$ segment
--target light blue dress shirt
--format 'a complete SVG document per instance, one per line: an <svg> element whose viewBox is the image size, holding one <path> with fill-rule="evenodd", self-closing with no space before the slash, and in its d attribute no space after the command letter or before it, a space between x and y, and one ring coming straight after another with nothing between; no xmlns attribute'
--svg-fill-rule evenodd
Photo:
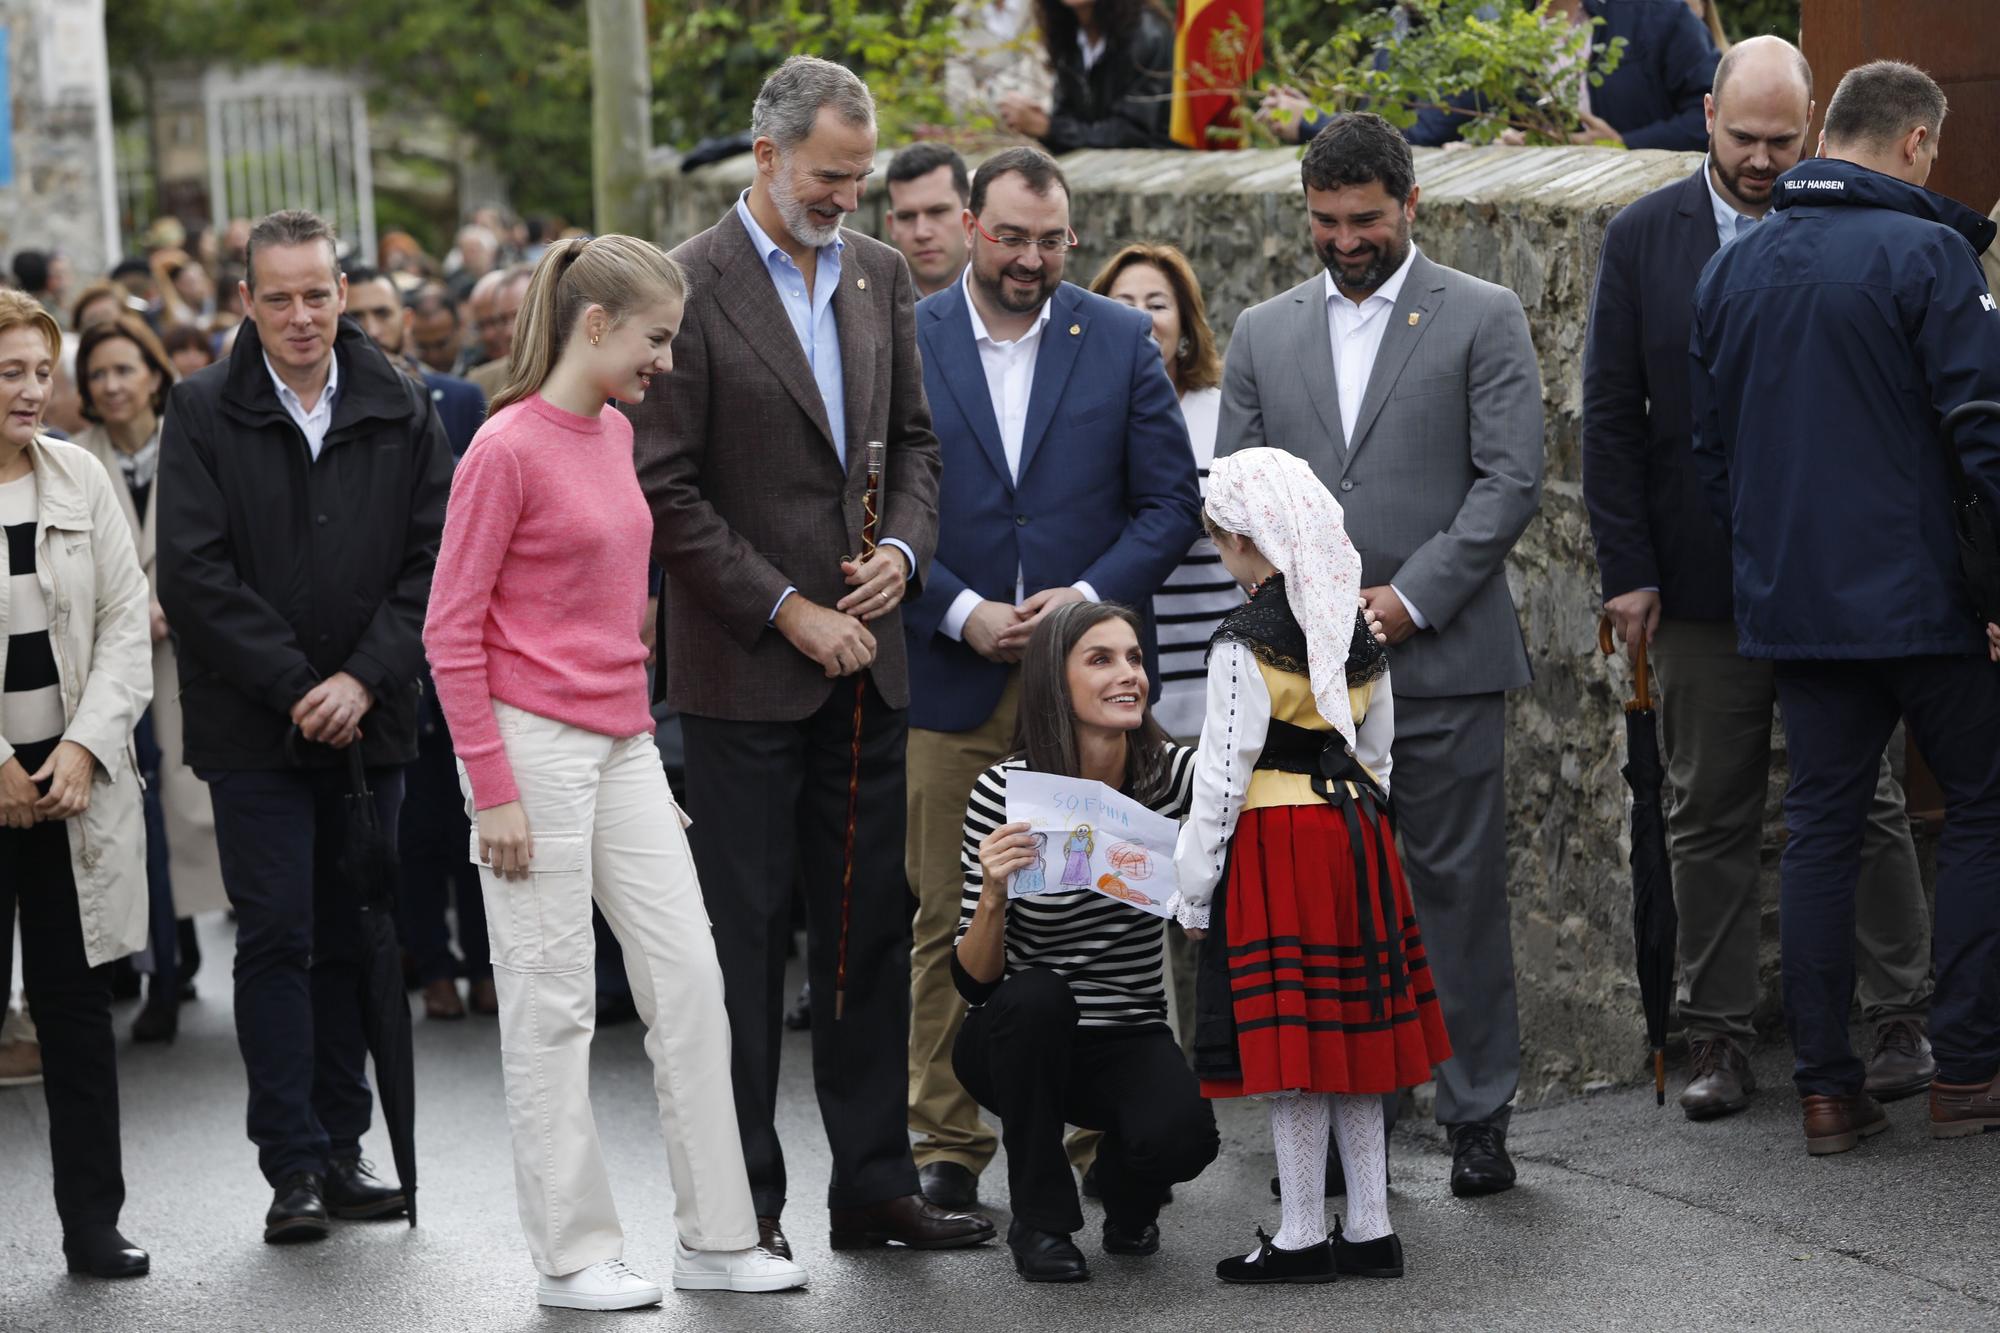
<svg viewBox="0 0 2000 1333"><path fill-rule="evenodd" d="M803 274L791 257L764 232L747 205L748 190L738 197L737 214L764 264L810 367L824 407L840 465L845 472L847 461L844 384L837 323L831 303L841 280L841 261L846 241L837 237L833 243L819 248L814 283L809 295ZM903 553L909 574L914 575L914 552L901 540L885 539L881 544L895 547ZM787 587L772 608L771 620L796 588Z"/></svg>

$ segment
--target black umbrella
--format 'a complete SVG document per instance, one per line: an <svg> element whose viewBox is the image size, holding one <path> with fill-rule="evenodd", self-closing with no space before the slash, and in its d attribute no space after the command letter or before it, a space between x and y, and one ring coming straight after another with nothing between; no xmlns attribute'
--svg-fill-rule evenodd
<svg viewBox="0 0 2000 1333"><path fill-rule="evenodd" d="M1633 877L1633 920L1637 973L1649 1044L1653 1053L1657 1105L1665 1105L1665 1037L1674 984L1678 929L1661 796L1664 779L1645 642L1634 643L1635 697L1624 704L1627 758L1622 772L1632 793L1630 865ZM1615 652L1609 618L1600 621L1599 646L1606 655Z"/></svg>
<svg viewBox="0 0 2000 1333"><path fill-rule="evenodd" d="M376 1086L390 1138L395 1167L405 1199L409 1225L415 1227L417 1181L414 1142L414 1066L412 1025L400 962L401 952L396 923L397 849L383 825L367 780L359 740L347 747L349 789L344 799L344 840L338 863L342 879L355 895L360 915L361 983L364 1033L374 1064Z"/></svg>

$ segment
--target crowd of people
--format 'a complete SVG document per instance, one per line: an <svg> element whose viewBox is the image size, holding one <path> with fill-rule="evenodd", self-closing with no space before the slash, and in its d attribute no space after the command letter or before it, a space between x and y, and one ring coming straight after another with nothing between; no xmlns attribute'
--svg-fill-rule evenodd
<svg viewBox="0 0 2000 1333"><path fill-rule="evenodd" d="M801 909L813 1078L832 1158L825 1208L833 1248L956 1249L996 1240L980 1178L1005 1145L1013 1265L1030 1282L1086 1280L1083 1197L1102 1201L1105 1253L1157 1254L1161 1208L1218 1158L1215 1099L1267 1103L1281 1225L1215 1271L1244 1284L1401 1277L1406 1263L1388 1208L1388 1131L1406 1089L1434 1080L1456 1196L1513 1187L1507 1132L1521 1068L1506 871L1505 696L1531 677L1504 564L1540 504L1545 428L1539 363L1518 296L1424 255L1409 135L1365 111L1314 126L1299 169L1315 277L1244 312L1221 354L1193 264L1169 244L1100 242L1054 157L1024 144L968 165L940 143L904 146L887 166L888 242L850 230L879 147L870 92L842 66L794 56L765 81L752 115L754 182L713 226L676 246L469 222L441 268L396 234L361 268L321 218L289 210L155 252L62 307L60 264L16 258L24 290L0 292L0 670L0 910L20 926L27 1009L10 1017L0 1077L45 1082L61 1243L71 1271L130 1277L151 1261L123 1236L113 1001L118 960L138 955L152 982L132 1038L170 1041L198 964L183 919L225 902L235 917L235 1018L272 1244L325 1238L333 1221L403 1217L414 1200L360 1157L372 1118L351 843L361 800L400 847L404 965L430 1019L496 1018L520 1218L541 1304L607 1310L660 1302L662 1286L630 1266L589 1102L589 1045L609 988L644 1022L675 1202L674 1288L773 1291L800 1287L778 1110L786 960ZM1784 871L1784 982L1808 1152L1841 1152L1888 1125L1878 1100L1926 1091L1938 1138L2000 1126L2000 926L1989 890L2000 788L2000 637L1954 567L1943 412L2000 393L2000 322L1976 260L1994 224L1924 189L1946 108L1927 75L1884 61L1845 76L1810 157L1811 78L1797 49L1766 37L1711 56L1700 100L1703 166L1624 211L1607 233L1586 349L1585 480L1610 617L1660 661L1693 1119L1746 1106L1755 985L1756 851L1772 701L1781 703L1793 765ZM1180 827L1164 916L1074 871L1008 796L1028 775L1097 783ZM1900 793L1881 752L1906 714L1948 796L1933 942ZM1117 98L1098 67L1113 40L1154 41L1150 7L1042 5L1086 62L1056 98ZM1768 394L1831 340L1864 349L1852 387L1804 404ZM1978 493L2000 502L2000 419L1967 427L1959 454ZM1858 959L1870 1055L1847 1046ZM655 735L664 714L678 721L680 795ZM81 422L56 416L71 344ZM1108 256L1083 283L1080 234Z"/></svg>

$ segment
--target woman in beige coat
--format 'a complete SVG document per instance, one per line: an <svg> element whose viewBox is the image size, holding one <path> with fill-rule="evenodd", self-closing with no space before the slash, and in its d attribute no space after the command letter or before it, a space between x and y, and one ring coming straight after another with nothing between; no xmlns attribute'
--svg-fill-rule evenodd
<svg viewBox="0 0 2000 1333"><path fill-rule="evenodd" d="M208 789L182 761L178 668L169 628L152 589L158 500L155 484L165 398L175 376L168 354L146 323L127 313L85 330L78 343L77 362L82 415L94 424L73 439L102 463L134 538L138 559L149 585L153 704L141 718L133 739L145 790L151 979L145 1007L134 1022L131 1035L138 1041L172 1041L177 1034L179 996L198 964L198 955L184 956L179 945L192 934L177 931L177 919L225 908Z"/></svg>
<svg viewBox="0 0 2000 1333"><path fill-rule="evenodd" d="M62 338L52 318L31 297L0 291L0 610L0 921L20 917L25 988L41 1037L55 1199L69 1269L107 1278L147 1272L149 1257L118 1233L123 1197L114 1037L110 1019L109 963L141 948L146 941L145 836L131 732L152 694L146 583L111 480L89 452L39 435Z"/></svg>

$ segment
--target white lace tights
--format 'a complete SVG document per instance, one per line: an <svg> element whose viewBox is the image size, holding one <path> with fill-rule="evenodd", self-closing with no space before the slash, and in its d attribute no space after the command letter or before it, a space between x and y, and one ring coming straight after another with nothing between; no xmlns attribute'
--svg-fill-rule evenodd
<svg viewBox="0 0 2000 1333"><path fill-rule="evenodd" d="M1343 1231L1346 1239L1360 1243L1391 1233L1386 1194L1386 1141L1381 1098L1369 1095L1287 1093L1271 1098L1270 1120L1280 1186L1281 1228L1272 1241L1281 1249L1298 1250L1315 1246L1327 1238L1324 1209L1325 1171L1330 1129L1336 1139L1347 1182L1347 1208Z"/></svg>

